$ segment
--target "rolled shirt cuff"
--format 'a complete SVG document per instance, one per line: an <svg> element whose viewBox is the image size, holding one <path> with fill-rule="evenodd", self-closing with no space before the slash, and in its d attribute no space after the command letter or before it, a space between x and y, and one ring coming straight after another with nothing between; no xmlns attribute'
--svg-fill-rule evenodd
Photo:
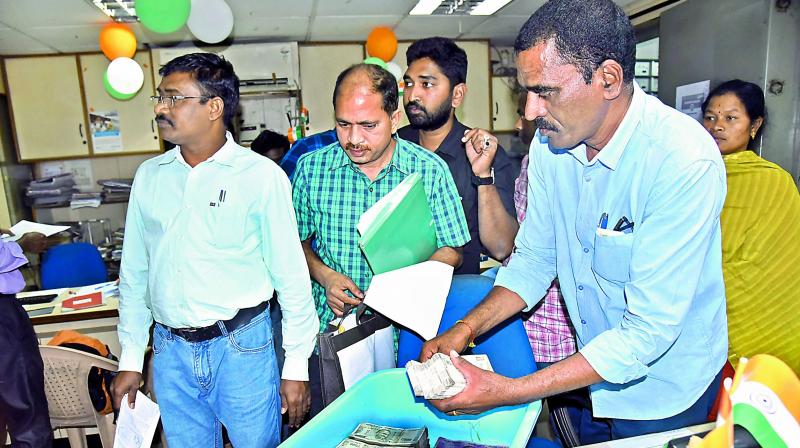
<svg viewBox="0 0 800 448"><path fill-rule="evenodd" d="M286 356L284 362L283 370L281 378L286 380L299 381L308 381L309 379L308 358L304 358L299 356Z"/></svg>

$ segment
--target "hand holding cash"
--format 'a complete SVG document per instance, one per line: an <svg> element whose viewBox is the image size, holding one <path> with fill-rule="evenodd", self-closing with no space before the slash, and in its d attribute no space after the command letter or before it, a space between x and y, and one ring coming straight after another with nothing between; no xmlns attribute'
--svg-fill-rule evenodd
<svg viewBox="0 0 800 448"><path fill-rule="evenodd" d="M421 363L412 360L405 365L415 396L421 396L429 400L450 398L462 392L466 386L466 380L459 370L455 367L449 356L441 353L435 353L428 361ZM464 355L463 358L475 366L484 370L493 371L487 355Z"/></svg>

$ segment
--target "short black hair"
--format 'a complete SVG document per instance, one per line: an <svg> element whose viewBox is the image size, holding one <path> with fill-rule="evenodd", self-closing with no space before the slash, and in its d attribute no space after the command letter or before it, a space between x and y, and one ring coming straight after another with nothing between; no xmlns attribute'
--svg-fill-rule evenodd
<svg viewBox="0 0 800 448"><path fill-rule="evenodd" d="M350 66L339 74L336 81L333 96L334 110L342 82L352 75L358 72L363 72L370 78L371 84L371 92L380 94L382 97L382 109L390 116L398 109L398 87L396 78L387 70L377 65L360 63Z"/></svg>
<svg viewBox="0 0 800 448"><path fill-rule="evenodd" d="M159 73L163 78L175 72L191 74L197 83L204 96L219 97L223 100L224 106L223 118L228 129L233 129L233 119L239 103L239 79L235 73L232 64L222 57L212 53L192 53L174 58L159 69Z"/></svg>
<svg viewBox="0 0 800 448"><path fill-rule="evenodd" d="M261 132L251 144L250 149L259 154L266 156L266 152L271 149L276 148L280 149L284 155L290 148L290 143L287 136L268 129Z"/></svg>
<svg viewBox="0 0 800 448"><path fill-rule="evenodd" d="M709 103L712 98L730 93L735 95L741 101L745 107L746 113L751 121L761 118L765 118L766 111L765 108L765 100L763 90L756 84L738 79L735 79L724 82L713 89L706 98L702 105L702 111L705 112Z"/></svg>
<svg viewBox="0 0 800 448"><path fill-rule="evenodd" d="M611 0L550 0L533 13L521 29L516 39L514 47L516 55L552 38L558 52L563 61L578 68L587 84L591 83L593 74L605 60L614 60L623 67L623 82L631 83L634 76L636 42L634 29L624 11Z"/></svg>
<svg viewBox="0 0 800 448"><path fill-rule="evenodd" d="M454 41L448 38L442 37L432 37L419 40L410 45L406 52L406 62L408 67L417 59L427 58L431 59L442 71L447 77L451 85L451 87L466 82L468 65L467 55L463 49L456 45Z"/></svg>

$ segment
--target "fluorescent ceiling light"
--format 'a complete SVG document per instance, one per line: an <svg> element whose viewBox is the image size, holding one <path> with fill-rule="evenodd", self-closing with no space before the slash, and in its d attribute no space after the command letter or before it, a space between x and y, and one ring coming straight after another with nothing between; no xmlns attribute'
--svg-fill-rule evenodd
<svg viewBox="0 0 800 448"><path fill-rule="evenodd" d="M117 22L136 22L137 20L133 0L92 0L91 3L98 8L105 14Z"/></svg>
<svg viewBox="0 0 800 448"><path fill-rule="evenodd" d="M439 6L443 0L419 0L415 6L409 13L409 15L429 15L433 13Z"/></svg>
<svg viewBox="0 0 800 448"><path fill-rule="evenodd" d="M494 14L498 10L510 2L512 0L484 0L484 1L471 10L469 14L472 15L482 15L486 16Z"/></svg>

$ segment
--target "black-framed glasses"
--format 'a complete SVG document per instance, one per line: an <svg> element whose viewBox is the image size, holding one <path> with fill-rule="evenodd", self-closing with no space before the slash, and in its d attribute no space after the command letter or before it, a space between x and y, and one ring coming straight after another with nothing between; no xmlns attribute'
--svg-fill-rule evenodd
<svg viewBox="0 0 800 448"><path fill-rule="evenodd" d="M189 96L179 95L165 96L155 95L150 97L151 101L157 104L163 104L170 108L174 107L176 102L187 99L195 99L208 100L214 98L213 96Z"/></svg>

